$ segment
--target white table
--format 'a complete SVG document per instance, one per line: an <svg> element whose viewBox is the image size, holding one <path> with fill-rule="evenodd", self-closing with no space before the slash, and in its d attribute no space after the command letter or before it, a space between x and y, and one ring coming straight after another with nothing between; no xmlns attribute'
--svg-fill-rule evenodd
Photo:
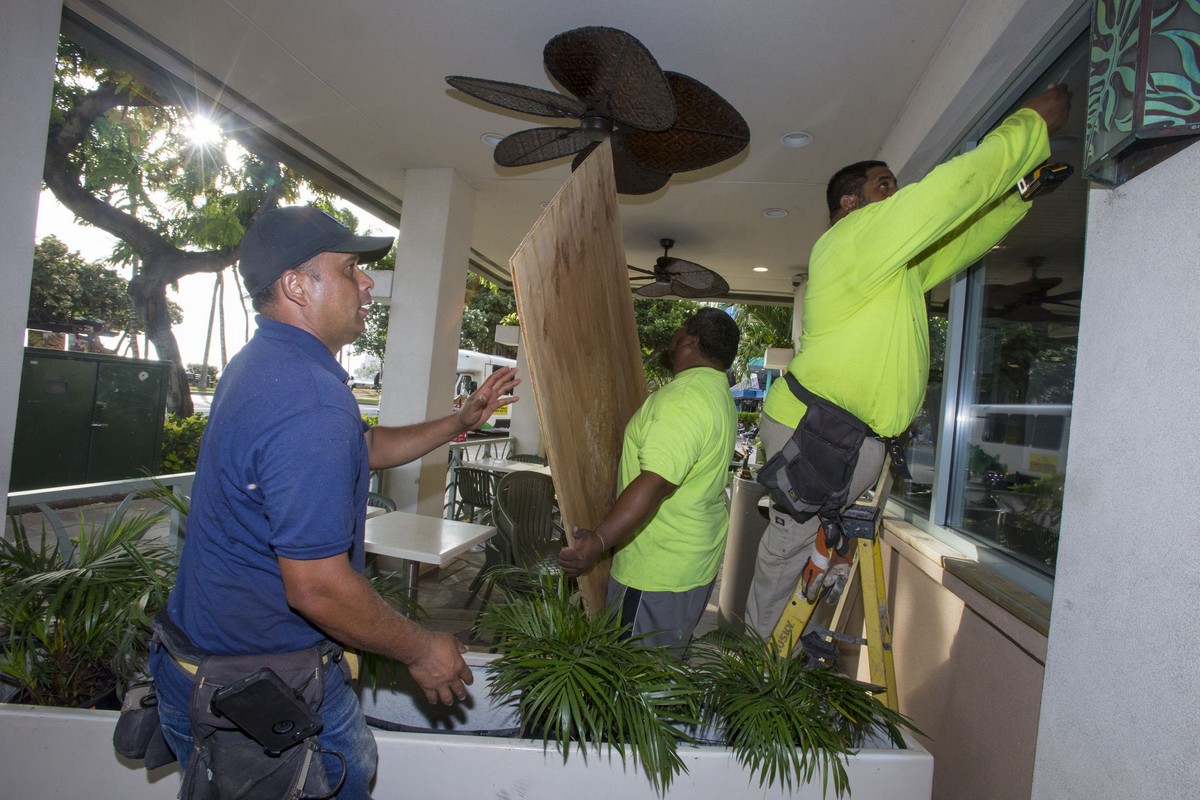
<svg viewBox="0 0 1200 800"><path fill-rule="evenodd" d="M547 476L551 476L550 466L546 465L498 458L480 458L461 462L461 467L475 468L495 472L504 473L520 471L527 471L536 472Z"/></svg>
<svg viewBox="0 0 1200 800"><path fill-rule="evenodd" d="M392 511L366 519L364 550L369 553L397 558L404 561L410 598L416 600L418 570L420 562L445 566L450 560L492 537L497 532L495 527L399 511Z"/></svg>

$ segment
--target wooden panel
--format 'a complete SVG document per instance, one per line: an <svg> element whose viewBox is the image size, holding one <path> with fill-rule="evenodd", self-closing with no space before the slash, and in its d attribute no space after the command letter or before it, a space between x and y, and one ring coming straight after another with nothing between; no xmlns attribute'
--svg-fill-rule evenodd
<svg viewBox="0 0 1200 800"><path fill-rule="evenodd" d="M624 425L645 399L645 384L621 232L610 147L607 140L572 174L512 256L510 263L529 375L565 527L593 528L606 517L613 505ZM587 609L594 612L603 606L610 563L606 559L579 581Z"/></svg>

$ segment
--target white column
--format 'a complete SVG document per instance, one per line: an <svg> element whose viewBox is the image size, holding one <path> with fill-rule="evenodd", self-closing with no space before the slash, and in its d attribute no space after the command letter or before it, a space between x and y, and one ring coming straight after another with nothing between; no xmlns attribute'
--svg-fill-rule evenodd
<svg viewBox="0 0 1200 800"><path fill-rule="evenodd" d="M525 347L518 346L516 369L523 382L517 387L516 394L522 399L511 407L510 433L516 440L515 450L522 453L540 454L542 446L540 424L530 379Z"/></svg>
<svg viewBox="0 0 1200 800"><path fill-rule="evenodd" d="M392 284L386 357L383 369L379 421L381 425L407 425L450 414L465 291L475 192L453 169L426 169L407 172L395 271ZM404 510L441 517L446 476L448 449L443 445L417 462L390 470L383 475L382 489Z"/></svg>
<svg viewBox="0 0 1200 800"><path fill-rule="evenodd" d="M792 349L798 349L799 340L803 332L802 319L808 279L807 273L803 273L794 277L795 288L793 306L792 333Z"/></svg>
<svg viewBox="0 0 1200 800"><path fill-rule="evenodd" d="M4 23L0 30L0 85L0 143L0 173L5 177L0 183L0 260L6 288L0 297L0 364L7 364L6 379L0 382L0 461L0 482L7 498L23 357L23 341L32 269L38 205L50 107L52 101L57 40L60 25L61 3L57 0L28 0L5 4Z"/></svg>

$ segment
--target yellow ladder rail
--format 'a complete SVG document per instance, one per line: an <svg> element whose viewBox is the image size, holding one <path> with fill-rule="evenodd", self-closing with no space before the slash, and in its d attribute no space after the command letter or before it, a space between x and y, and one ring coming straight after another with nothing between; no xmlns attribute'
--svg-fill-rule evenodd
<svg viewBox="0 0 1200 800"><path fill-rule="evenodd" d="M848 578L833 615L829 631L841 632L849 616L848 600L856 594L855 589L861 585L869 668L872 683L883 688L875 694L888 707L898 711L892 644L892 634L881 551L882 513L877 513L872 537L856 537L855 553ZM824 595L824 591L813 601L806 600L802 577L798 582L772 634L779 655L791 655L796 649ZM886 500L891 481L890 463L886 459L870 502L857 505L880 510Z"/></svg>

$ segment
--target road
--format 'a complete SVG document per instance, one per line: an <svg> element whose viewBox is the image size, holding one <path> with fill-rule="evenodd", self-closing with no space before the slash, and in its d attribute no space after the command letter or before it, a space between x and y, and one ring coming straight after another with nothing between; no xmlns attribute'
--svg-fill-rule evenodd
<svg viewBox="0 0 1200 800"><path fill-rule="evenodd" d="M193 403L195 413L202 414L207 416L210 409L212 396L211 393L204 393L192 392L191 396ZM368 401L360 399L358 402L361 413L371 416L377 416L379 412L378 401Z"/></svg>

